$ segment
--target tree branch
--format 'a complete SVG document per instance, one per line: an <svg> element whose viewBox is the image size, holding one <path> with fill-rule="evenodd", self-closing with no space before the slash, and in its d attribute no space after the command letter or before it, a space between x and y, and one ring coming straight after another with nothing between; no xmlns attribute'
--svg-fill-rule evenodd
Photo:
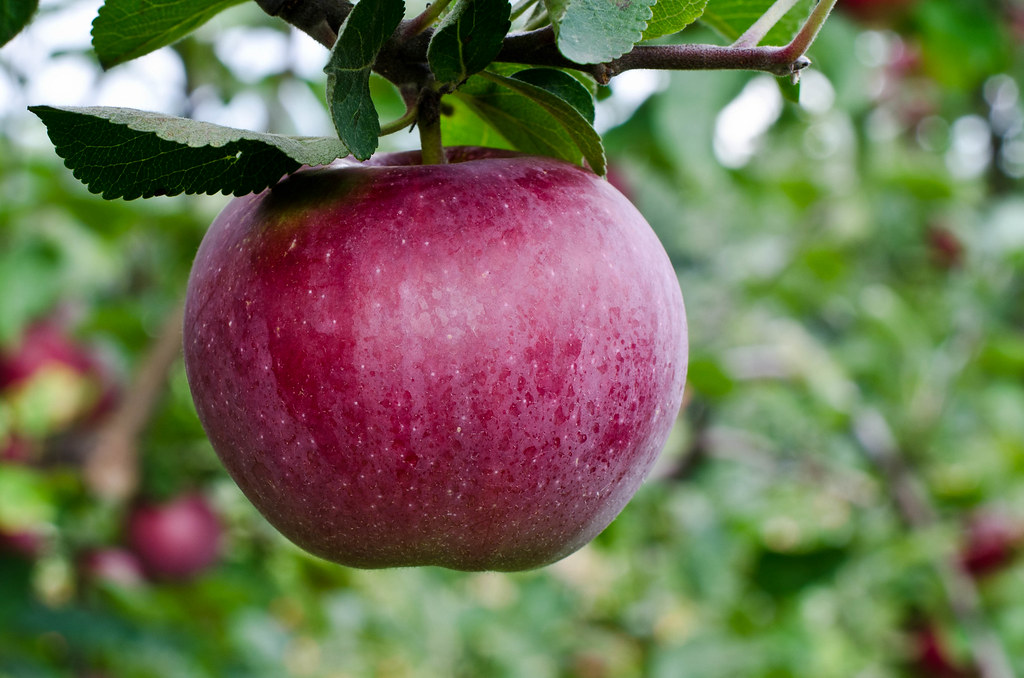
<svg viewBox="0 0 1024 678"><path fill-rule="evenodd" d="M167 316L161 332L145 354L129 389L117 407L92 438L90 454L86 457L83 473L86 483L97 495L113 501L122 501L133 495L138 483L138 437L143 431L164 387L170 367L181 351L183 306L179 303Z"/></svg>
<svg viewBox="0 0 1024 678"><path fill-rule="evenodd" d="M792 76L811 64L804 54L813 42L837 0L821 0L793 40L786 46L759 46L747 44L766 26L780 18L770 12L732 46L704 44L638 45L617 59L601 64L581 64L568 60L558 51L554 30L550 25L535 30L507 35L496 61L535 66L567 68L589 73L600 83L606 83L616 75L634 69L681 70L751 70L768 72L780 76ZM351 4L334 0L256 0L268 14L280 17L307 33L329 48L333 46L338 30L351 9ZM376 70L399 86L425 68L427 48L433 29L422 25L421 17L402 23L380 53ZM785 7L788 0L780 0L774 7Z"/></svg>
<svg viewBox="0 0 1024 678"><path fill-rule="evenodd" d="M792 58L793 49L789 46L740 47L703 44L657 45L638 45L619 58L603 64L578 64L567 59L557 50L552 28L546 27L534 32L509 35L495 61L574 69L588 73L605 85L611 78L628 70L643 69L670 70L753 70L769 72L779 76L790 76L809 65L810 61L801 55Z"/></svg>
<svg viewBox="0 0 1024 678"><path fill-rule="evenodd" d="M925 491L906 462L884 417L877 410L867 409L854 416L853 436L869 460L879 471L901 518L908 527L915 530L927 529L938 521L938 516ZM973 660L981 678L1014 678L1015 674L1005 649L986 618L975 583L958 559L950 557L935 565L954 616L968 637Z"/></svg>
<svg viewBox="0 0 1024 678"><path fill-rule="evenodd" d="M660 46L637 46L630 52L606 65L608 77L612 77L628 70L639 69L683 70L752 70L768 72L778 76L792 75L810 65L810 60L801 55L792 59L790 47L729 47L701 44Z"/></svg>
<svg viewBox="0 0 1024 678"><path fill-rule="evenodd" d="M256 0L257 4L270 16L277 16L311 36L318 42L330 49L336 40L339 29L352 8L352 4L342 0Z"/></svg>
<svg viewBox="0 0 1024 678"><path fill-rule="evenodd" d="M939 522L938 512L932 504L927 492L903 453L887 421L881 413L871 407L860 407L852 417L851 436L858 445L865 457L877 471L886 492L902 522L912 531L928 529ZM960 559L951 554L934 565L951 610L958 624L968 637L973 663L981 678L1014 678L1015 674L1006 650L988 621L974 580L964 567ZM800 375L783 365L776 365L750 376L737 376L748 379L797 379ZM756 361L760 366L766 362L766 356L760 353Z"/></svg>
<svg viewBox="0 0 1024 678"><path fill-rule="evenodd" d="M589 73L602 83L607 83L612 77L628 70L641 69L676 70L753 70L769 72L778 76L791 76L810 65L811 61L804 56L820 31L837 0L821 0L792 41L784 46L759 46L748 44L759 38L781 17L770 11L732 46L701 44L657 45L637 45L631 51L608 63L592 65L578 64L567 59L558 51L553 27L549 26L533 31L507 36L496 61L577 69ZM788 0L779 0L772 8L788 9Z"/></svg>

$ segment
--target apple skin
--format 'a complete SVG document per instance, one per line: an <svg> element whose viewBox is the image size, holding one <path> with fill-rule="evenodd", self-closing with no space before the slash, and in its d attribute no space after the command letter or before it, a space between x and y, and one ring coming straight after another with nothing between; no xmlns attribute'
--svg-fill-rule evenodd
<svg viewBox="0 0 1024 678"><path fill-rule="evenodd" d="M155 580L184 580L194 577L213 565L219 559L223 529L219 519L205 498L199 493L186 493L164 503L141 503L132 508L127 525L127 541L146 575Z"/></svg>
<svg viewBox="0 0 1024 678"><path fill-rule="evenodd" d="M362 568L436 565L462 570L526 570L553 562L579 549L612 521L636 491L663 447L680 405L686 373L687 335L683 301L673 267L654 233L636 209L609 182L565 162L486 149L448 148L449 164L421 166L417 152L374 157L369 163L298 172L262 194L237 198L216 218L199 249L189 281L185 313L185 364L198 415L218 455L243 492L274 526L299 546L330 561Z"/></svg>

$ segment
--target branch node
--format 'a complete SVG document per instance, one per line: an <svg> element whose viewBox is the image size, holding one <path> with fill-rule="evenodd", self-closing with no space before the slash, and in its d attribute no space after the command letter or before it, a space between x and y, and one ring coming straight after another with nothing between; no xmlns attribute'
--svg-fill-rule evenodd
<svg viewBox="0 0 1024 678"><path fill-rule="evenodd" d="M811 60L805 56L801 56L790 65L788 74L791 80L794 85L798 84L800 80L801 72L812 64Z"/></svg>

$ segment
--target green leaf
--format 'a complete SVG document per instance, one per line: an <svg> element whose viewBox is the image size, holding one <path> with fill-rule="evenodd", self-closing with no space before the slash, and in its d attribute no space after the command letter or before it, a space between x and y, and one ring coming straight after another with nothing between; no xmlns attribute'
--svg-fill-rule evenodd
<svg viewBox="0 0 1024 678"><path fill-rule="evenodd" d="M507 0L459 0L438 27L432 37L428 47L427 56L431 69L439 83L456 85L471 75L484 69L498 55L504 38L510 27L510 16L511 6Z"/></svg>
<svg viewBox="0 0 1024 678"><path fill-rule="evenodd" d="M659 0L652 8L653 12L652 17L643 33L643 39L646 40L676 33L682 30L702 16L709 0Z"/></svg>
<svg viewBox="0 0 1024 678"><path fill-rule="evenodd" d="M809 552L784 553L762 550L756 561L751 579L759 588L773 596L780 597L793 596L805 589L819 584L823 581L831 578L850 557L846 549L839 547L822 547Z"/></svg>
<svg viewBox="0 0 1024 678"><path fill-rule="evenodd" d="M652 17L652 7L657 0L568 0L563 14L556 22L557 44L560 52L571 61L582 64L604 63L620 56L631 49L633 45L641 40L648 22Z"/></svg>
<svg viewBox="0 0 1024 678"><path fill-rule="evenodd" d="M325 70L327 74L327 98L333 122L339 136L355 157L364 160L370 157L377 148L380 129L379 117L372 101L369 84L371 70L384 43L394 32L404 15L404 0L362 0L353 9L342 26Z"/></svg>
<svg viewBox="0 0 1024 678"><path fill-rule="evenodd" d="M462 97L454 96L445 98L446 111L441 119L442 137L446 146L475 146L516 150L516 146L498 131L496 127L480 117Z"/></svg>
<svg viewBox="0 0 1024 678"><path fill-rule="evenodd" d="M733 41L738 38L766 12L775 0L708 0L706 9L699 20L719 32L728 40ZM815 0L801 0L768 34L760 43L767 45L783 45L789 42L809 15L815 4Z"/></svg>
<svg viewBox="0 0 1024 678"><path fill-rule="evenodd" d="M564 15L569 0L543 0L543 4L548 14L552 21L556 26L561 20Z"/></svg>
<svg viewBox="0 0 1024 678"><path fill-rule="evenodd" d="M0 0L0 46L6 44L28 24L38 5L38 0Z"/></svg>
<svg viewBox="0 0 1024 678"><path fill-rule="evenodd" d="M592 125L595 117L595 107L593 97L590 92L579 80L564 71L550 68L532 68L517 72L512 77L542 88L554 94L568 103L574 108Z"/></svg>
<svg viewBox="0 0 1024 678"><path fill-rule="evenodd" d="M517 149L525 152L553 156L577 163L585 160L598 175L605 173L605 159L600 137L583 115L569 103L546 89L522 80L488 72L469 78L466 85L456 93L477 115L492 125Z"/></svg>
<svg viewBox="0 0 1024 678"><path fill-rule="evenodd" d="M1024 337L1013 333L1005 332L989 339L980 352L979 364L988 373L1004 377L1021 378L1024 374Z"/></svg>
<svg viewBox="0 0 1024 678"><path fill-rule="evenodd" d="M325 164L349 152L343 143L333 138L290 137L239 130L187 119L124 108L34 106L29 108L45 123L49 136L66 165L94 193L101 193L105 199L122 198L128 200L159 195L231 193L237 195L260 191L302 166Z"/></svg>
<svg viewBox="0 0 1024 678"><path fill-rule="evenodd" d="M44 476L32 469L6 465L0 468L0 530L11 532L15 532L36 527L43 523L52 521L55 516L53 494Z"/></svg>
<svg viewBox="0 0 1024 678"><path fill-rule="evenodd" d="M687 380L688 386L706 398L718 398L726 396L733 390L735 383L731 376L713 355L700 355L694 357L688 365Z"/></svg>
<svg viewBox="0 0 1024 678"><path fill-rule="evenodd" d="M241 2L243 0L106 0L93 23L92 42L102 67L106 69L144 55L181 39L222 11Z"/></svg>
<svg viewBox="0 0 1024 678"><path fill-rule="evenodd" d="M479 75L474 75L453 95L474 114L495 129L514 149L533 154L555 157L575 163L582 163L582 154L565 130L538 104L527 98L487 80Z"/></svg>
<svg viewBox="0 0 1024 678"><path fill-rule="evenodd" d="M777 82L779 87L780 92L785 100L795 104L799 104L800 98L800 84L799 80L795 81L789 78L777 78Z"/></svg>
<svg viewBox="0 0 1024 678"><path fill-rule="evenodd" d="M579 111L566 101L549 91L525 81L487 72L486 77L504 87L512 90L538 104L560 125L574 142L593 171L602 177L605 173L605 157L601 138L592 125Z"/></svg>

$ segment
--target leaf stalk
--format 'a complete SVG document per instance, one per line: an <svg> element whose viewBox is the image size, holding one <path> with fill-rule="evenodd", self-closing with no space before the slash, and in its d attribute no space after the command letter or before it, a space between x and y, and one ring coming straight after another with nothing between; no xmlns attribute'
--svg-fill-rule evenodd
<svg viewBox="0 0 1024 678"><path fill-rule="evenodd" d="M792 58L794 63L804 55L816 38L832 10L836 4L837 0L820 0L807 20L793 39L784 49L783 58Z"/></svg>
<svg viewBox="0 0 1024 678"><path fill-rule="evenodd" d="M532 7L536 4L538 0L521 0L512 6L510 13L510 18L513 22L524 14Z"/></svg>
<svg viewBox="0 0 1024 678"><path fill-rule="evenodd" d="M379 136L383 137L400 131L409 127L417 122L418 114L418 105L413 105L400 117L388 123L382 124Z"/></svg>
<svg viewBox="0 0 1024 678"><path fill-rule="evenodd" d="M797 4L800 0L776 0L770 8L746 31L733 43L732 47L755 47L761 42L772 28Z"/></svg>
<svg viewBox="0 0 1024 678"><path fill-rule="evenodd" d="M451 0L435 0L419 15L415 17L405 24L404 29L404 34L409 37L417 35L421 33L431 26L440 16L450 3Z"/></svg>

